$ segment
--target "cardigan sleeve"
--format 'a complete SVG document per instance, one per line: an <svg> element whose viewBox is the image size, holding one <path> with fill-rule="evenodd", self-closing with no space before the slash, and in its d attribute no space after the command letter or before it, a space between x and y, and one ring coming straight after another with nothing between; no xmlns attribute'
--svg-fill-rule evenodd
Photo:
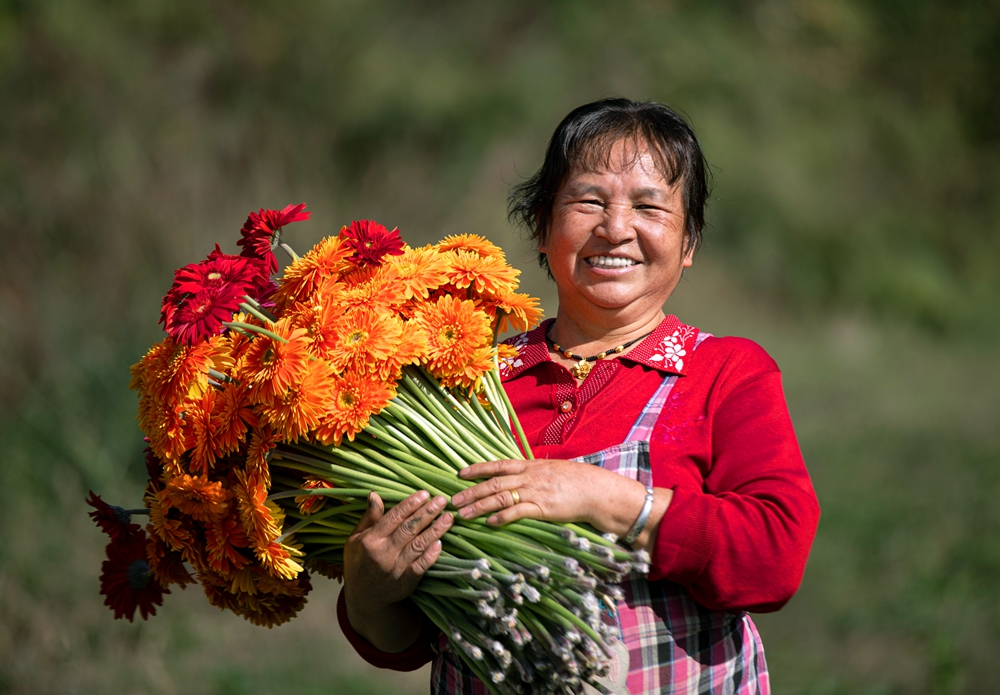
<svg viewBox="0 0 1000 695"><path fill-rule="evenodd" d="M699 468L705 473L700 485L684 479L671 486L675 494L658 530L649 579L667 579L682 584L696 601L712 610L744 610L763 612L778 610L791 598L800 585L819 517L819 506L794 433L783 394L780 372L763 350L749 341L740 341L753 347L742 359L728 360L707 401L705 420L707 452L702 452ZM698 452L676 452L680 455L699 456Z"/></svg>
<svg viewBox="0 0 1000 695"><path fill-rule="evenodd" d="M344 595L342 590L337 601L337 616L342 632L356 652L367 662L375 667L399 671L415 671L436 657L432 645L436 643L440 635L439 631L428 622L428 627L412 646L405 651L397 653L384 652L378 649L356 631L349 622Z"/></svg>

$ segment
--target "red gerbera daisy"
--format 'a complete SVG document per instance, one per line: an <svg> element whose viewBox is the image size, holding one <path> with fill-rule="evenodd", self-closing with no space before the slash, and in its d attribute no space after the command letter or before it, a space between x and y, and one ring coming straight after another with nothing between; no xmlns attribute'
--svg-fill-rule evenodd
<svg viewBox="0 0 1000 695"><path fill-rule="evenodd" d="M251 212L241 230L241 238L236 244L244 248L240 256L258 259L265 262L269 274L278 271L278 264L273 251L280 238L280 231L283 226L294 222L308 220L312 213L304 211L305 203L296 205L289 205L281 210L262 209L255 213Z"/></svg>
<svg viewBox="0 0 1000 695"><path fill-rule="evenodd" d="M133 543L113 540L106 548L107 559L102 564L102 572L100 578L101 588L100 593L106 597L104 603L112 609L116 619L127 618L131 623L138 607L144 620L156 613L155 606L162 605L162 595L169 592L153 576L147 557L145 533L140 531L142 535L142 543Z"/></svg>
<svg viewBox="0 0 1000 695"><path fill-rule="evenodd" d="M190 345L200 342L220 333L223 322L231 320L233 315L239 308L247 288L242 285L224 285L217 287L208 287L192 296L168 294L164 299L164 307L162 317L166 332L179 342Z"/></svg>
<svg viewBox="0 0 1000 695"><path fill-rule="evenodd" d="M346 240L346 245L354 251L353 261L362 266L379 265L385 255L403 255L404 242L400 237L398 229L388 230L382 225L370 220L352 221L350 227L344 227L339 234Z"/></svg>
<svg viewBox="0 0 1000 695"><path fill-rule="evenodd" d="M122 507L107 504L96 494L90 491L90 497L86 500L87 504L93 507L95 511L87 513L101 529L105 533L114 541L133 543L145 542L144 534L140 526L131 522L131 515Z"/></svg>
<svg viewBox="0 0 1000 695"><path fill-rule="evenodd" d="M215 248L203 262L187 265L175 271L174 283L163 299L160 320L167 332L182 342L192 344L220 332L222 322L228 320L237 309L244 295L249 295L260 301L266 300L273 292L268 273L262 260L224 254L216 243Z"/></svg>
<svg viewBox="0 0 1000 695"><path fill-rule="evenodd" d="M259 281L256 279L263 274L263 264L259 259L223 254L217 243L215 248L205 261L187 265L175 271L174 287L181 292L187 294L196 294L204 289L236 284L248 287Z"/></svg>

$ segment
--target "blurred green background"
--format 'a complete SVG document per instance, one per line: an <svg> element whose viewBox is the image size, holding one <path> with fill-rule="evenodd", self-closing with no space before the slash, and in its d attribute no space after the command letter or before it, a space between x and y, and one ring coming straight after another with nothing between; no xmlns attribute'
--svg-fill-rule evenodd
<svg viewBox="0 0 1000 695"><path fill-rule="evenodd" d="M538 166L550 131L572 107L610 94L665 101L691 118L717 180L704 247L667 309L711 333L745 335L759 341L783 367L789 405L824 512L802 590L782 612L758 617L777 694L1000 693L1000 349L1000 4L985 0L828 0L677 2L525 2L139 0L1 0L0 8L0 693L203 693L215 695L427 692L427 672L398 676L371 670L347 648L334 619L337 584L321 580L302 616L270 632L216 611L195 588L169 596L156 619L142 624L116 623L97 595L103 541L81 502L89 488L126 507L139 502L143 469L127 369L159 335L157 308L177 266L202 259L217 240L231 253L248 210L306 201L314 220L290 227L285 239L301 251L354 218L377 218L418 244L458 232L483 233L502 245L525 274L523 286L554 312L553 295L527 244L505 221L505 193Z"/></svg>

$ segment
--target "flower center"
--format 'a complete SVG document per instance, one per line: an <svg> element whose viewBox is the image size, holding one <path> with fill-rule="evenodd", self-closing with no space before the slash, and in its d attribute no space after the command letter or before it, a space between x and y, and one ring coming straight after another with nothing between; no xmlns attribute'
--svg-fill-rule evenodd
<svg viewBox="0 0 1000 695"><path fill-rule="evenodd" d="M139 591L145 588L148 583L150 576L150 566L145 560L137 559L130 564L126 572L126 577L131 590Z"/></svg>
<svg viewBox="0 0 1000 695"><path fill-rule="evenodd" d="M456 326L452 325L448 325L443 327L439 333L439 338L442 343L449 344L455 342L458 338L459 331L458 331Z"/></svg>
<svg viewBox="0 0 1000 695"><path fill-rule="evenodd" d="M366 331L360 330L356 330L349 334L347 341L349 345L355 345L358 343L364 341L368 337Z"/></svg>
<svg viewBox="0 0 1000 695"><path fill-rule="evenodd" d="M222 279L222 274L216 271L208 273L207 278L208 280L215 281Z"/></svg>
<svg viewBox="0 0 1000 695"><path fill-rule="evenodd" d="M357 400L354 393L347 390L343 390L340 395L339 400L342 407L349 408L354 406Z"/></svg>

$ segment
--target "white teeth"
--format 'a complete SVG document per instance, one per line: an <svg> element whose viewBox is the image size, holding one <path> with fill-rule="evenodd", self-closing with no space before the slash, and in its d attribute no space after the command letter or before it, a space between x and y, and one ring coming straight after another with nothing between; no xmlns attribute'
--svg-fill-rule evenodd
<svg viewBox="0 0 1000 695"><path fill-rule="evenodd" d="M618 257L598 256L587 258L587 260L591 265L601 267L623 267L635 265L637 262L631 259Z"/></svg>

